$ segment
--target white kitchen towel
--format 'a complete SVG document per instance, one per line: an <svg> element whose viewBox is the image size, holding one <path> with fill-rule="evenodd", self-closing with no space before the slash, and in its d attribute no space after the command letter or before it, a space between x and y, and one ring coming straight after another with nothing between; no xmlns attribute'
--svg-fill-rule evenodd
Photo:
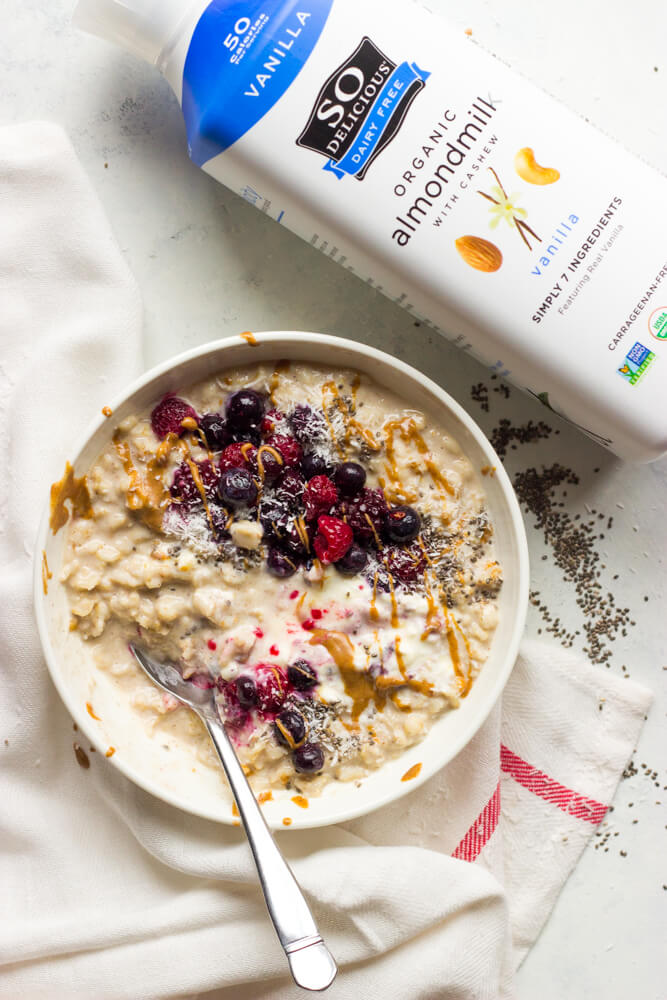
<svg viewBox="0 0 667 1000"><path fill-rule="evenodd" d="M31 558L37 523L51 481L59 477L71 443L99 408L141 369L141 315L137 290L65 135L53 125L32 124L0 130L0 403L3 458L0 534L3 570L0 591L0 998L35 1000L156 1000L207 996L219 1000L280 1000L303 995L288 980L285 961L267 917L247 846L240 831L191 817L137 789L98 754L91 752L89 770L74 759L72 723L50 683L36 637L31 598ZM651 696L629 680L621 682L552 646L526 642L504 696L478 735L448 768L398 803L339 828L278 834L342 971L328 994L333 1000L494 1000L511 998L513 968L532 944L570 871L611 800L618 778L634 747Z"/></svg>

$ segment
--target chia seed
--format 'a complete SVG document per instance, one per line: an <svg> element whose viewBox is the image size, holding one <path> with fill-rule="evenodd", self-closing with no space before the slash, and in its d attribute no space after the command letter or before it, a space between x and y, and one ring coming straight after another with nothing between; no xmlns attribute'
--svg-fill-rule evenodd
<svg viewBox="0 0 667 1000"><path fill-rule="evenodd" d="M526 425L513 426L508 418L503 418L492 432L490 442L500 458L506 457L508 449L516 450L516 443L523 444L549 438L554 431L549 425L542 421L536 423L531 420Z"/></svg>

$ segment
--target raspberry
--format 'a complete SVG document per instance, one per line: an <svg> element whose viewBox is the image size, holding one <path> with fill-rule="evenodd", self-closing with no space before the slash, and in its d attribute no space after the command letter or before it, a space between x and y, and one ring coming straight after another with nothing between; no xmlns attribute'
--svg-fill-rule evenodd
<svg viewBox="0 0 667 1000"><path fill-rule="evenodd" d="M348 502L346 506L347 518L356 538L360 541L368 543L381 535L388 508L386 500L381 489L375 489L363 488L355 498Z"/></svg>
<svg viewBox="0 0 667 1000"><path fill-rule="evenodd" d="M198 417L196 411L186 402L173 394L166 394L151 412L151 424L153 431L158 438L163 439L170 433L181 435L184 431L182 424L183 420L189 417L198 423Z"/></svg>
<svg viewBox="0 0 667 1000"><path fill-rule="evenodd" d="M274 433L276 425L285 419L285 415L277 409L273 408L265 413L261 423L261 428L262 434L266 436Z"/></svg>
<svg viewBox="0 0 667 1000"><path fill-rule="evenodd" d="M287 435L275 435L267 439L266 443L277 450L283 457L285 468L298 469L302 458L302 448L298 441L294 438Z"/></svg>
<svg viewBox="0 0 667 1000"><path fill-rule="evenodd" d="M227 446L223 451L220 457L219 464L220 471L231 468L238 468L247 469L254 473L257 471L257 450L255 446L247 442L239 442Z"/></svg>
<svg viewBox="0 0 667 1000"><path fill-rule="evenodd" d="M288 691L288 682L286 674L280 667L274 665L262 664L257 668L255 679L258 710L264 713L275 713L279 712L286 698Z"/></svg>
<svg viewBox="0 0 667 1000"><path fill-rule="evenodd" d="M423 551L419 545L414 545L407 547L385 549L386 566L395 584L403 585L407 588L413 588L422 577L426 569L427 563Z"/></svg>
<svg viewBox="0 0 667 1000"><path fill-rule="evenodd" d="M289 415L289 423L296 438L303 445L313 444L327 439L328 433L326 422L321 412L313 409L307 405L297 405Z"/></svg>
<svg viewBox="0 0 667 1000"><path fill-rule="evenodd" d="M202 502L201 494L194 480L190 466L187 462L183 462L175 470L170 491L173 498L178 499L188 506ZM207 499L213 498L218 480L217 472L208 459L196 463Z"/></svg>
<svg viewBox="0 0 667 1000"><path fill-rule="evenodd" d="M305 515L307 520L314 520L334 505L338 498L338 492L333 482L326 476L320 475L314 477L308 482L304 491Z"/></svg>
<svg viewBox="0 0 667 1000"><path fill-rule="evenodd" d="M323 564L334 563L343 558L353 543L353 533L351 527L343 521L333 517L323 515L318 518L318 527L319 533L315 538L313 545L317 556Z"/></svg>

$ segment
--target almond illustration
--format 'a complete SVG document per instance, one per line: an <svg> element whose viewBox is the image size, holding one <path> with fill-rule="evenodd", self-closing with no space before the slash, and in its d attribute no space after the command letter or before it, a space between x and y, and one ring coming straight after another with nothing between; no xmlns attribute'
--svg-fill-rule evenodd
<svg viewBox="0 0 667 1000"><path fill-rule="evenodd" d="M456 249L464 261L471 267L477 270L489 273L497 271L501 267L503 259L502 254L498 247L491 242L476 236L468 235L459 238L455 241Z"/></svg>

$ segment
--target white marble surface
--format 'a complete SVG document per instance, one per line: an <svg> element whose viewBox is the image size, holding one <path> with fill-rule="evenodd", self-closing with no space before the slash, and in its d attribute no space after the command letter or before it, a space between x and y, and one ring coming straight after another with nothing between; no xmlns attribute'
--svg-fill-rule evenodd
<svg viewBox="0 0 667 1000"><path fill-rule="evenodd" d="M149 365L189 346L245 329L310 329L350 336L390 351L425 370L471 410L489 434L503 416L518 424L545 417L541 407L514 389L508 401L491 391L488 414L470 399L471 384L487 380L484 370L386 301L205 176L187 161L180 112L166 84L153 71L100 41L74 33L69 26L71 0L3 0L0 51L1 123L41 118L64 124L105 206L115 232L142 289L146 311L145 364ZM665 1000L665 846L667 786L664 731L667 627L664 553L667 549L667 460L643 468L625 465L558 421L559 435L510 451L509 472L560 461L577 471L581 483L568 488L567 509L588 518L587 506L614 516L614 526L597 544L605 568L602 579L636 623L616 640L608 669L645 683L656 695L635 759L638 772L621 783L607 827L611 835L603 848L591 844L566 887L545 930L518 975L519 1000L595 997ZM432 5L483 44L663 172L667 161L667 62L664 57L667 20L665 0L628 4L620 0L559 0L558 5L530 4L523 0L470 0L464 5L448 0L432 0ZM565 582L529 517L533 585L570 630L583 629L573 586ZM544 623L532 608L528 628L533 635ZM656 785L640 765L658 772Z"/></svg>

